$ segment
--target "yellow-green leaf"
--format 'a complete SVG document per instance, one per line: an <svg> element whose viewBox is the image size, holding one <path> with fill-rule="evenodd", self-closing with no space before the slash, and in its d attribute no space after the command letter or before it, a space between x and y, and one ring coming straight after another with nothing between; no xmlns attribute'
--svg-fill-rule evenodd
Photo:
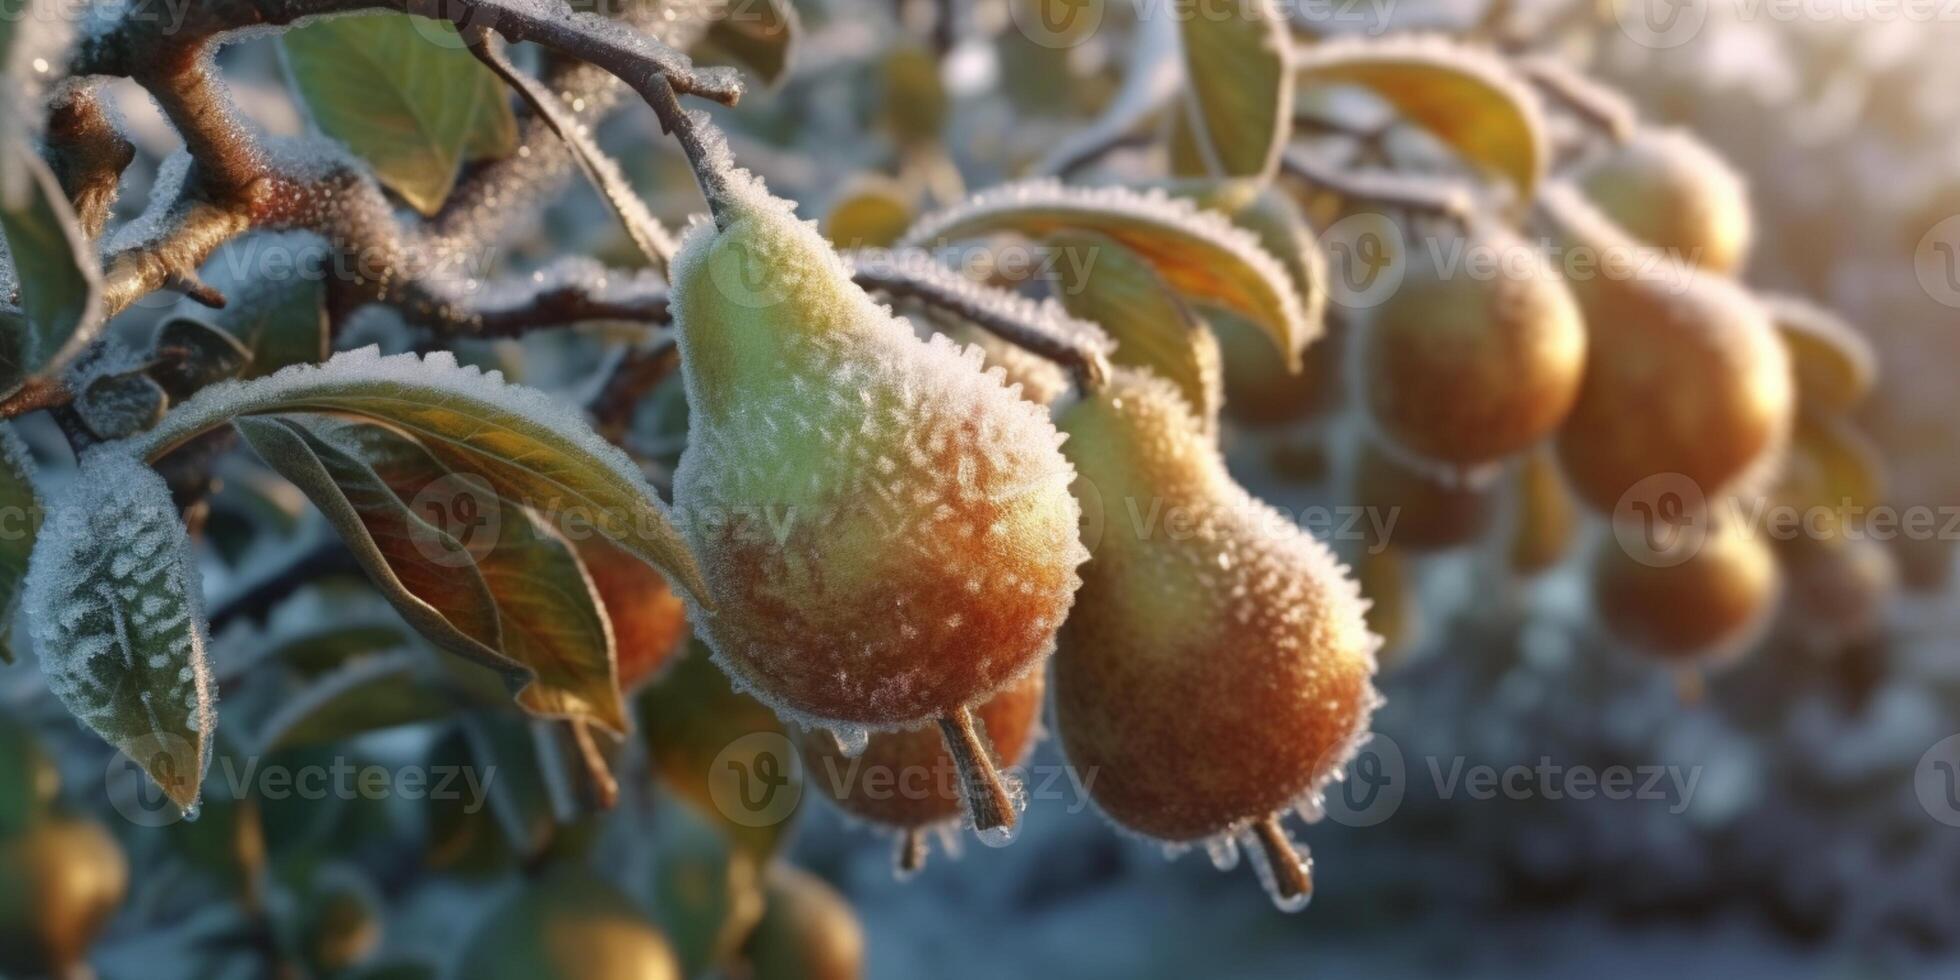
<svg viewBox="0 0 1960 980"><path fill-rule="evenodd" d="M1293 85L1288 73L1291 50L1290 33L1274 0L1238 0L1221 8L1209 5L1189 11L1179 21L1187 76L1191 140L1210 173L1217 176L1270 178L1291 132Z"/></svg>
<svg viewBox="0 0 1960 980"><path fill-rule="evenodd" d="M391 12L324 19L283 33L280 38L294 84L319 128L369 163L381 181L424 215L436 213L452 190L463 160L506 143L516 127L502 85L466 49L452 26L445 22Z"/></svg>
<svg viewBox="0 0 1960 980"><path fill-rule="evenodd" d="M1174 290L1191 301L1218 304L1259 327L1291 366L1298 366L1301 348L1316 332L1284 266L1260 246L1256 237L1223 217L1158 190L1140 191L1120 187L1076 188L1049 181L1035 181L998 186L924 219L907 234L903 244L924 248L1009 231L1037 239L1065 231L1088 231L1107 235L1145 259Z"/></svg>
<svg viewBox="0 0 1960 980"><path fill-rule="evenodd" d="M1050 236L1046 243L1049 250L1074 257L1057 263L1057 296L1070 314L1099 324L1117 345L1108 357L1112 363L1150 370L1175 385L1197 418L1209 427L1221 402L1217 377L1208 375L1207 366L1217 365L1216 342L1188 308L1145 260L1110 237L1092 232L1072 231Z"/></svg>
<svg viewBox="0 0 1960 980"><path fill-rule="evenodd" d="M1806 408L1836 412L1849 411L1867 396L1875 380L1877 359L1870 343L1859 331L1829 311L1793 296L1766 296L1761 298L1791 355L1793 371L1800 399Z"/></svg>
<svg viewBox="0 0 1960 980"><path fill-rule="evenodd" d="M1386 39L1343 39L1300 48L1295 59L1295 77L1302 86L1358 85L1386 100L1405 118L1429 131L1471 164L1507 179L1517 189L1519 201L1530 201L1549 163L1548 141L1540 103L1534 91L1497 57L1441 37L1412 36Z"/></svg>
<svg viewBox="0 0 1960 980"><path fill-rule="evenodd" d="M25 141L0 142L0 170L25 176L7 180L7 193L0 195L0 227L6 246L0 260L12 266L11 282L19 290L19 312L0 311L0 393L10 392L29 377L58 369L89 343L102 327L99 268L94 250L86 241L66 196L45 162Z"/></svg>
<svg viewBox="0 0 1960 980"><path fill-rule="evenodd" d="M1850 511L1872 508L1885 500L1885 474L1881 455L1871 440L1842 417L1813 412L1802 412L1793 431L1779 496L1799 508Z"/></svg>
<svg viewBox="0 0 1960 980"><path fill-rule="evenodd" d="M130 441L132 450L151 459L214 427L241 416L309 411L358 416L379 421L411 436L452 469L478 474L504 499L521 502L575 537L597 532L663 572L679 588L700 600L705 594L698 567L670 521L666 508L627 455L594 434L577 411L537 391L505 383L499 375L459 366L449 354L381 356L373 347L339 354L320 367L293 367L259 380L216 384L173 409L156 428Z"/></svg>
<svg viewBox="0 0 1960 980"><path fill-rule="evenodd" d="M1325 312L1328 298L1327 261L1311 226L1297 204L1288 195L1273 186L1245 180L1175 182L1168 190L1228 216L1234 223L1252 233L1262 248L1283 263L1300 301L1308 331L1302 342L1302 347L1321 338L1325 330Z"/></svg>

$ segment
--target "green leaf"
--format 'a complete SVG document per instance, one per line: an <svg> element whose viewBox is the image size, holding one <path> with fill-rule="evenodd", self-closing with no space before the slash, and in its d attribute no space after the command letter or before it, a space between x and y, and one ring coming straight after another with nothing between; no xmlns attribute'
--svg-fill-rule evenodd
<svg viewBox="0 0 1960 980"><path fill-rule="evenodd" d="M290 368L268 378L213 386L172 410L156 428L132 441L132 450L153 459L207 430L241 416L309 411L358 416L382 422L414 438L451 469L480 475L503 498L524 503L579 539L594 531L662 571L676 586L699 600L706 594L695 561L671 523L666 508L629 458L594 434L576 411L536 391L504 383L499 376L458 366L448 354L380 356L374 348L338 354L323 366Z"/></svg>
<svg viewBox="0 0 1960 980"><path fill-rule="evenodd" d="M614 639L596 585L567 541L518 504L488 493L477 495L477 508L497 507L495 515L487 513L468 547L495 603L502 629L500 654L530 670L535 679L518 696L518 703L539 717L592 720L622 735L629 729L616 667ZM413 501L428 509L432 518L456 525L456 514L470 498L451 489L467 485L470 474L453 472L418 444L386 428L368 423L325 420L320 433L335 446L360 456L402 501ZM594 549L610 549L600 541L590 543ZM631 565L656 573L629 558Z"/></svg>
<svg viewBox="0 0 1960 980"><path fill-rule="evenodd" d="M317 254L317 248L304 233L255 234L223 247L202 269L205 280L230 298L224 309L209 310L183 303L178 318L207 322L235 338L250 353L237 375L246 378L265 376L290 365L319 363L328 357L330 340L324 276L302 266L284 270L271 265L271 256L288 255L299 257Z"/></svg>
<svg viewBox="0 0 1960 980"><path fill-rule="evenodd" d="M1861 511L1881 504L1886 498L1886 477L1882 454L1869 438L1842 417L1814 412L1801 412L1792 433L1779 495L1802 510Z"/></svg>
<svg viewBox="0 0 1960 980"><path fill-rule="evenodd" d="M1118 345L1108 358L1112 363L1150 370L1175 385L1199 420L1213 420L1221 399L1214 378L1207 378L1207 364L1215 365L1215 342L1190 310L1142 258L1109 237L1091 232L1066 232L1047 238L1047 248L1079 259L1054 263L1060 278L1056 294L1070 314L1099 324Z"/></svg>
<svg viewBox="0 0 1960 980"><path fill-rule="evenodd" d="M18 315L0 315L0 392L10 392L29 377L58 369L91 341L103 323L100 301L100 272L93 248L87 243L70 204L44 161L24 142L0 143L0 169L24 174L26 179L8 180L10 193L0 194L0 230L4 235L21 304Z"/></svg>
<svg viewBox="0 0 1960 980"><path fill-rule="evenodd" d="M1320 339L1325 331L1324 318L1328 294L1326 259L1312 228L1296 203L1286 194L1269 184L1243 180L1177 182L1168 189L1175 195L1189 198L1203 207L1218 211L1255 236L1261 248L1281 260L1292 282L1308 325L1308 333L1303 345Z"/></svg>
<svg viewBox="0 0 1960 980"><path fill-rule="evenodd" d="M922 248L1010 231L1038 239L1070 229L1104 234L1142 257L1176 291L1190 300L1224 306L1260 328L1293 367L1298 365L1302 346L1318 333L1284 267L1260 245L1257 238L1221 216L1156 190L1141 192L1119 187L1072 188L1048 180L1002 185L924 219L908 233L903 244Z"/></svg>
<svg viewBox="0 0 1960 980"><path fill-rule="evenodd" d="M1360 85L1386 101L1409 121L1429 131L1469 163L1503 177L1516 187L1519 201L1530 201L1549 164L1549 144L1540 103L1531 87L1497 57L1440 37L1417 36L1400 38L1332 41L1302 48L1295 59L1295 77L1302 86Z"/></svg>
<svg viewBox="0 0 1960 980"><path fill-rule="evenodd" d="M801 31L800 19L793 5L786 0L732 0L725 7L723 16L713 22L690 54L699 60L732 64L750 69L767 86L773 86L786 76L791 65L796 40Z"/></svg>
<svg viewBox="0 0 1960 980"><path fill-rule="evenodd" d="M314 430L312 417L241 417L233 424L261 459L304 492L336 530L374 586L415 630L442 648L504 673L513 692L526 677L502 651L501 624L495 602L468 549L445 531L422 519L362 460L322 439Z"/></svg>
<svg viewBox="0 0 1960 980"><path fill-rule="evenodd" d="M43 505L33 481L34 467L26 446L9 425L0 425L0 660L11 664L14 659L11 637L13 621L19 608L23 584L36 538L44 516Z"/></svg>
<svg viewBox="0 0 1960 980"><path fill-rule="evenodd" d="M447 716L454 705L442 683L427 676L422 659L406 652L359 658L321 677L284 703L276 714L267 720L260 736L260 751L269 754L286 749L325 745L372 732L432 721Z"/></svg>
<svg viewBox="0 0 1960 980"><path fill-rule="evenodd" d="M180 316L161 322L153 336L151 352L157 363L150 373L171 397L180 399L213 382L239 376L253 360L252 350L228 332L194 317Z"/></svg>
<svg viewBox="0 0 1960 980"><path fill-rule="evenodd" d="M320 129L372 164L379 180L424 214L435 214L450 193L464 158L509 144L516 126L501 84L468 53L450 24L395 12L327 19L285 32L280 38L294 83Z"/></svg>
<svg viewBox="0 0 1960 980"><path fill-rule="evenodd" d="M216 726L215 686L211 678L199 581L189 550L189 537L162 478L137 458L104 445L85 454L73 485L52 507L32 552L24 600L33 617L34 636L50 688L76 717L135 761L184 812L195 812Z"/></svg>
<svg viewBox="0 0 1960 980"><path fill-rule="evenodd" d="M1289 73L1291 50L1290 34L1274 0L1238 0L1222 9L1208 6L1179 18L1187 80L1189 137L1209 173L1219 176L1269 178L1277 169L1280 153L1290 135L1294 85Z"/></svg>
<svg viewBox="0 0 1960 980"><path fill-rule="evenodd" d="M163 415L169 399L160 384L140 370L101 374L90 379L74 400L73 407L88 429L100 438L115 439L127 437L155 424Z"/></svg>

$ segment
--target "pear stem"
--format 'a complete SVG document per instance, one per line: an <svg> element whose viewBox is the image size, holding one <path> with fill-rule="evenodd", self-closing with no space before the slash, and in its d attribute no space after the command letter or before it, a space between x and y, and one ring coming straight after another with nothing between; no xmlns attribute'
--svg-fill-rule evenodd
<svg viewBox="0 0 1960 980"><path fill-rule="evenodd" d="M917 828L907 828L903 832L897 857L899 871L905 875L915 874L924 867L928 854L926 843L924 838Z"/></svg>
<svg viewBox="0 0 1960 980"><path fill-rule="evenodd" d="M636 87L654 111L664 132L673 136L683 149L718 229L725 230L732 219L728 212L730 197L727 180L728 158L725 151L716 152L702 133L703 128L714 129L705 115L693 115L682 107L670 82L665 77L656 77Z"/></svg>
<svg viewBox="0 0 1960 980"><path fill-rule="evenodd" d="M620 793L619 785L605 757L594 739L590 726L582 720L574 720L570 724L575 743L591 784L594 800L599 809L610 810L617 806Z"/></svg>
<svg viewBox="0 0 1960 980"><path fill-rule="evenodd" d="M975 830L982 831L1014 826L1016 815L1012 799L991 757L991 753L980 735L970 710L964 707L938 720L944 741L962 778L966 805Z"/></svg>
<svg viewBox="0 0 1960 980"><path fill-rule="evenodd" d="M1313 887L1310 875L1285 831L1280 825L1277 816L1269 815L1252 824L1252 829L1260 846L1265 852L1280 898L1289 899L1311 895Z"/></svg>

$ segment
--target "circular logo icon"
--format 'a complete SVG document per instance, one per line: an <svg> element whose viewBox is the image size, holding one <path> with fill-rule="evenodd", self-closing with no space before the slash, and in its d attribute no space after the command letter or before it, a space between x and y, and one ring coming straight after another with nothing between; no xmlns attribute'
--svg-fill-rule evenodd
<svg viewBox="0 0 1960 980"><path fill-rule="evenodd" d="M1614 0L1614 13L1622 33L1637 44L1654 49L1666 49L1682 45L1698 36L1707 18L1709 0Z"/></svg>
<svg viewBox="0 0 1960 980"><path fill-rule="evenodd" d="M1338 780L1329 784L1325 789L1322 807L1325 817L1348 827L1368 827L1384 822L1399 809L1407 790L1406 762L1398 744L1393 739L1378 733L1366 733L1363 743L1341 771Z"/></svg>
<svg viewBox="0 0 1960 980"><path fill-rule="evenodd" d="M461 0L437 0L427 10L428 16L408 17L411 28L422 40L442 48L458 50L465 48L464 33L490 26L492 19L488 12L489 8L478 9L475 5L464 4Z"/></svg>
<svg viewBox="0 0 1960 980"><path fill-rule="evenodd" d="M1371 212L1349 215L1333 223L1320 236L1320 245L1327 259L1330 301L1350 310L1371 309L1385 301L1399 289L1407 270L1407 243L1398 224L1387 215Z"/></svg>
<svg viewBox="0 0 1960 980"><path fill-rule="evenodd" d="M1105 12L1105 0L1013 0L1009 5L1011 17L1022 34L1039 46L1054 49L1069 48L1082 43L1093 35L1100 26Z"/></svg>
<svg viewBox="0 0 1960 980"><path fill-rule="evenodd" d="M1947 307L1960 308L1960 214L1940 221L1922 237L1914 252L1914 271L1920 285L1930 298Z"/></svg>
<svg viewBox="0 0 1960 980"><path fill-rule="evenodd" d="M800 758L789 738L775 732L755 732L736 739L717 754L710 766L708 784L710 796L719 811L733 823L746 827L764 827L776 825L789 818L796 808L802 792Z"/></svg>
<svg viewBox="0 0 1960 980"><path fill-rule="evenodd" d="M164 827L180 822L188 816L164 789L164 785L179 786L193 784L202 779L202 759L197 749L184 738L164 733L153 733L133 740L111 756L104 774L105 791L113 809L132 824L144 827Z"/></svg>
<svg viewBox="0 0 1960 980"><path fill-rule="evenodd" d="M1916 766L1914 777L1914 789L1919 802L1927 814L1940 823L1950 827L1960 827L1960 733L1939 741L1923 755Z"/></svg>
<svg viewBox="0 0 1960 980"><path fill-rule="evenodd" d="M774 306L785 301L789 291L789 283L773 256L756 246L755 242L769 237L749 226L751 219L741 219L716 238L707 260L711 280L720 294L730 302L751 309L760 309Z"/></svg>
<svg viewBox="0 0 1960 980"><path fill-rule="evenodd" d="M1697 483L1682 473L1664 473L1646 477L1634 485L1619 499L1610 522L1617 543L1628 555L1644 565L1663 568L1681 564L1697 554L1707 537L1710 517L1706 499Z"/></svg>
<svg viewBox="0 0 1960 980"><path fill-rule="evenodd" d="M1079 473L1069 487L1080 507L1079 539L1090 555L1096 554L1106 529L1106 505L1098 487L1093 481Z"/></svg>
<svg viewBox="0 0 1960 980"><path fill-rule="evenodd" d="M493 487L482 477L469 473L451 473L431 482L420 490L410 502L410 509L422 521L410 524L410 539L423 558L441 567L463 567L480 561L497 543L501 529L501 501Z"/></svg>

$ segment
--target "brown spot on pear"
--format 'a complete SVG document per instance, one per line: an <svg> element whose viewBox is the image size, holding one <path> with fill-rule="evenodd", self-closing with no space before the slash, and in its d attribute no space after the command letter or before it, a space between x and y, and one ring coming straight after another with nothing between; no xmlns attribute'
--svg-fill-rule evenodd
<svg viewBox="0 0 1960 980"><path fill-rule="evenodd" d="M1388 298L1365 313L1351 341L1351 386L1378 434L1410 453L1454 466L1474 466L1507 457L1545 438L1561 423L1577 397L1585 368L1586 332L1571 292L1538 251L1502 227L1478 225L1460 238L1436 241L1412 251L1402 283Z"/></svg>
<svg viewBox="0 0 1960 980"><path fill-rule="evenodd" d="M1677 128L1646 128L1578 169L1575 178L1587 195L1607 217L1634 238L1668 252L1682 262L1721 275L1735 274L1745 262L1753 234L1753 221L1746 187L1739 174L1695 136Z"/></svg>
<svg viewBox="0 0 1960 980"><path fill-rule="evenodd" d="M1692 482L1706 499L1742 488L1738 484L1766 471L1788 434L1795 404L1789 356L1759 303L1727 278L1696 270L1630 242L1568 186L1554 184L1540 196L1555 239L1570 254L1596 256L1591 272L1570 278L1589 332L1587 367L1579 396L1558 436L1559 459L1576 494L1595 509L1611 514L1630 489L1648 477L1674 473Z"/></svg>
<svg viewBox="0 0 1960 980"><path fill-rule="evenodd" d="M1101 530L1075 610L1063 628L1053 678L1058 732L1073 767L1098 774L1088 790L1108 817L1131 831L1167 842L1190 842L1239 833L1318 793L1353 749L1379 699L1372 684L1378 640L1368 631L1356 586L1326 547L1233 482L1215 445L1202 432L1171 386L1152 376L1118 370L1105 389L1071 406L1061 417L1081 496L1101 502ZM1271 857L1281 891L1305 865L1289 849ZM1304 901L1297 888L1284 903Z"/></svg>
<svg viewBox="0 0 1960 980"><path fill-rule="evenodd" d="M690 233L673 262L675 326L691 410L689 440L675 476L676 520L700 562L709 595L688 616L732 677L780 713L819 727L886 730L953 722L1046 658L1072 601L1085 552L1077 538L1078 508L1068 489L1072 474L1046 410L1011 393L998 373L980 370L981 352L937 338L927 342L862 291L823 238L746 174L733 174L721 228L704 224ZM998 784L981 757L980 781Z"/></svg>

